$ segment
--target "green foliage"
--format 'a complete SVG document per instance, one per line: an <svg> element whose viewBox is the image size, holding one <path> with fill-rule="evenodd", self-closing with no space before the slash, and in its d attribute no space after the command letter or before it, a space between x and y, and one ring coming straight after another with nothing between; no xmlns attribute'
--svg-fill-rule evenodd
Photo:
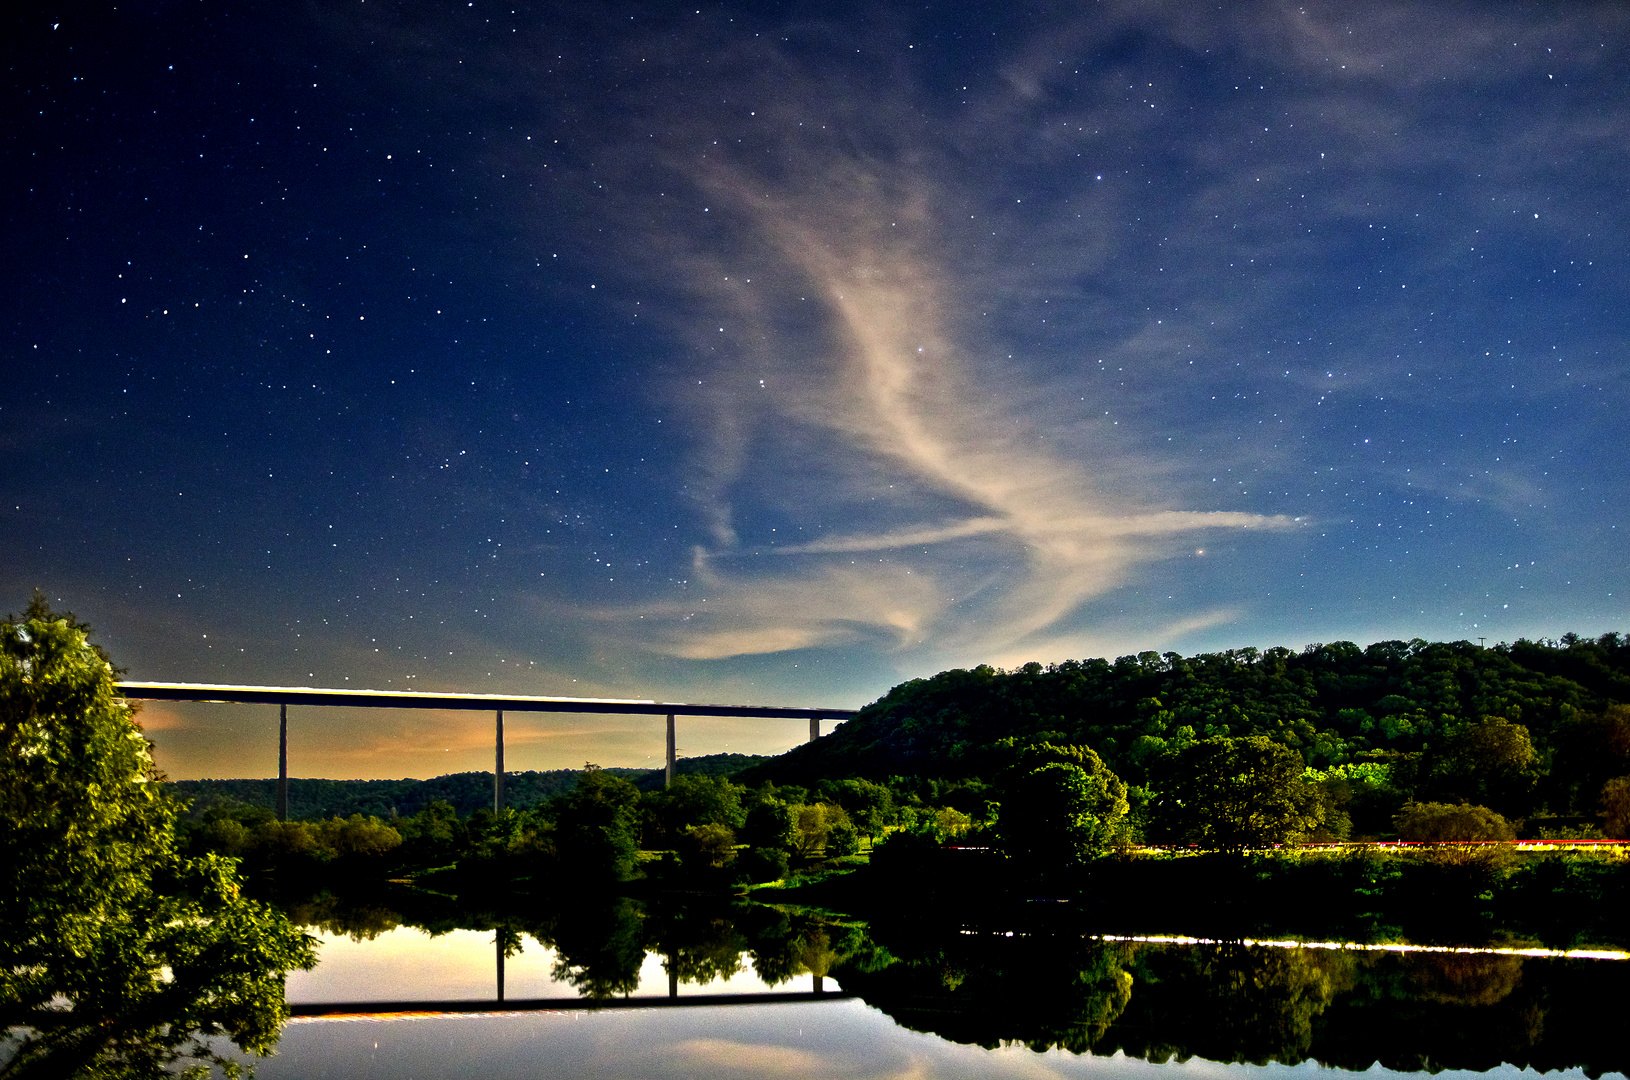
<svg viewBox="0 0 1630 1080"><path fill-rule="evenodd" d="M640 795L632 783L598 769L589 769L571 793L556 799L552 806L554 846L560 862L567 870L590 881L601 882L623 880L631 877L638 853L638 806Z"/></svg>
<svg viewBox="0 0 1630 1080"><path fill-rule="evenodd" d="M432 802L418 813L402 821L397 827L403 839L403 856L415 865L432 867L444 865L452 860L464 845L466 832L453 806L445 801L436 800Z"/></svg>
<svg viewBox="0 0 1630 1080"><path fill-rule="evenodd" d="M1445 741L1441 750L1433 749L1426 756L1420 792L1451 801L1473 801L1512 814L1524 813L1530 808L1531 796L1539 778L1538 758L1527 727L1502 718L1490 716L1462 728Z"/></svg>
<svg viewBox="0 0 1630 1080"><path fill-rule="evenodd" d="M179 858L174 847L174 808L160 790L147 744L114 683L114 669L72 616L56 616L38 595L25 615L0 624L0 862L0 1013L14 1029L1 1070L7 1077L74 1075L166 1076L190 1063L218 1062L234 1073L237 1064L219 1056L208 1040L223 1036L248 1053L269 1053L286 1016L281 984L286 970L314 965L312 946L281 914L239 895L234 861L223 857Z"/></svg>
<svg viewBox="0 0 1630 1080"><path fill-rule="evenodd" d="M799 841L798 821L794 809L783 802L772 798L761 800L748 812L741 835L742 840L755 848L790 852L795 849Z"/></svg>
<svg viewBox="0 0 1630 1080"><path fill-rule="evenodd" d="M1621 776L1608 780L1602 787L1599 802L1603 816L1602 830L1609 838L1630 839L1630 776Z"/></svg>
<svg viewBox="0 0 1630 1080"><path fill-rule="evenodd" d="M1158 837L1168 842L1189 843L1203 848L1235 851L1284 843L1316 829L1323 820L1324 803L1318 790L1303 777L1304 768L1298 754L1261 736L1207 739L1163 759L1157 765L1156 786L1164 795L1154 806L1152 824Z"/></svg>
<svg viewBox="0 0 1630 1080"><path fill-rule="evenodd" d="M1402 807L1394 823L1400 838L1409 841L1507 841L1515 839L1515 830L1505 818L1487 807L1467 804L1422 803L1411 801Z"/></svg>
<svg viewBox="0 0 1630 1080"><path fill-rule="evenodd" d="M647 823L645 838L647 848L669 847L674 838L693 826L716 825L732 830L741 828L746 821L746 812L742 804L743 789L723 777L693 775L676 777L671 787L642 794L641 811Z"/></svg>
<svg viewBox="0 0 1630 1080"><path fill-rule="evenodd" d="M711 822L685 828L676 839L676 846L682 865L688 868L722 869L735 857L736 833L727 825Z"/></svg>
<svg viewBox="0 0 1630 1080"><path fill-rule="evenodd" d="M1604 781L1630 772L1630 641L1612 633L1592 642L1577 638L1482 648L1471 642L1386 641L1362 649L1350 642L1313 645L1301 651L1243 649L1192 656L1148 653L1002 671L985 666L902 683L828 736L761 766L743 779L812 784L850 778L893 785L898 806L904 785L920 795L927 783L993 781L1012 761L1003 741L1089 745L1127 784L1150 789L1155 764L1203 738L1263 737L1294 751L1313 768L1374 764L1386 766L1390 780L1344 775L1352 802L1336 809L1350 815L1356 834L1384 833L1403 796L1469 799L1515 814L1546 804L1556 814L1593 813ZM958 807L979 817L978 806Z"/></svg>
<svg viewBox="0 0 1630 1080"><path fill-rule="evenodd" d="M858 854L860 850L860 834L853 824L846 821L838 821L832 825L827 838L825 848L825 855L832 858L840 858Z"/></svg>
<svg viewBox="0 0 1630 1080"><path fill-rule="evenodd" d="M1102 850L1110 843L1129 808L1126 785L1108 769L1095 752L1083 747L1042 743L1024 748L1003 787L997 831L1006 852L1035 869L1069 869Z"/></svg>
<svg viewBox="0 0 1630 1080"><path fill-rule="evenodd" d="M856 830L868 837L878 837L890 825L894 823L896 812L894 796L887 786L859 778L849 778L837 781L823 781L819 788L823 799L843 807Z"/></svg>
<svg viewBox="0 0 1630 1080"><path fill-rule="evenodd" d="M434 802L447 803L463 818L492 806L492 773L470 772L444 775L430 779L364 780L289 778L289 817L301 820L322 820L359 814L391 821L416 814ZM276 779L202 779L165 782L167 787L192 804L188 817L201 818L215 811L236 815L249 808L276 809ZM583 770L565 770L505 772L505 804L520 811L542 807L553 797L572 791ZM621 768L604 770L632 781L655 775L660 782L661 771Z"/></svg>

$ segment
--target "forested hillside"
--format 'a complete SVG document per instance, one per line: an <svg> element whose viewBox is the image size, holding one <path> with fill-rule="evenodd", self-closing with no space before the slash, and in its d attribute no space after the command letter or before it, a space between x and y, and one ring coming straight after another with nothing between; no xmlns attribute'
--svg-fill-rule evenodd
<svg viewBox="0 0 1630 1080"><path fill-rule="evenodd" d="M289 816L295 820L372 815L385 819L412 816L438 800L452 806L462 817L493 806L493 780L491 772L467 772L427 779L367 780L289 779ZM277 780L273 779L203 779L171 782L170 789L189 802L188 817L197 820L210 811L242 807L275 809ZM583 770L505 771L505 804L517 810L531 809L574 789ZM733 753L681 759L676 767L679 775L730 776L765 759ZM612 768L604 771L627 779L644 791L662 787L663 770Z"/></svg>
<svg viewBox="0 0 1630 1080"><path fill-rule="evenodd" d="M1400 795L1493 806L1510 816L1540 811L1595 816L1603 784L1630 771L1630 640L1610 633L1596 640L1524 641L1484 648L1469 642L1384 641L1362 648L1350 642L1311 645L1301 651L1248 648L1186 657L1152 652L1003 671L983 666L901 684L830 735L750 771L744 778L808 784L819 778L912 776L954 779L992 778L1012 759L1002 739L1088 745L1130 785L1151 784L1161 759L1204 738L1263 736L1299 752L1307 766L1333 773L1380 777Z"/></svg>

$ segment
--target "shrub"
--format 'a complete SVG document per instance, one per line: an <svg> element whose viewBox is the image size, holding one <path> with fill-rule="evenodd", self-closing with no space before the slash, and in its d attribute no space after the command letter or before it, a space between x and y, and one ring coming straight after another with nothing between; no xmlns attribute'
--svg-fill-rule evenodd
<svg viewBox="0 0 1630 1080"><path fill-rule="evenodd" d="M1405 804L1393 821L1401 839L1412 841L1509 841L1515 839L1515 829L1505 818L1486 807L1466 804L1422 803L1412 801Z"/></svg>

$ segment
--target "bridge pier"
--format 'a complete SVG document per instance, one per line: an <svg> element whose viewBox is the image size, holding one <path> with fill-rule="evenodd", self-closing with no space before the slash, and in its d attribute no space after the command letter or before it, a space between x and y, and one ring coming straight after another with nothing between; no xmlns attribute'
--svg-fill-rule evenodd
<svg viewBox="0 0 1630 1080"><path fill-rule="evenodd" d="M499 814L504 808L504 770L504 730L503 709L498 709L496 715L496 738L494 784L494 811Z"/></svg>
<svg viewBox="0 0 1630 1080"><path fill-rule="evenodd" d="M675 714L670 712L667 716L666 729L666 757L665 788L672 785L676 770L676 739Z"/></svg>
<svg viewBox="0 0 1630 1080"><path fill-rule="evenodd" d="M276 797L276 812L278 821L286 821L288 810L287 728L287 703L280 703L279 773Z"/></svg>

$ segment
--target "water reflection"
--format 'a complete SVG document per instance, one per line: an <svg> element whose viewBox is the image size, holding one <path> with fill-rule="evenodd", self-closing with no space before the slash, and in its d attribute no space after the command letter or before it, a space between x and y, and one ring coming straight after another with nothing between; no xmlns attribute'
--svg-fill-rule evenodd
<svg viewBox="0 0 1630 1080"><path fill-rule="evenodd" d="M435 909L404 915L376 899L356 903L329 897L293 909L317 934L321 961L316 969L291 978L287 996L297 1015L391 1011L411 1007L470 1011L470 1006L557 1007L586 1003L610 1006L629 999L708 997L714 1001L740 994L779 1000L838 992L826 976L865 936L858 926L848 926L814 915L759 906L719 904L642 904L628 897L597 897L594 903L493 913L465 913L466 918Z"/></svg>
<svg viewBox="0 0 1630 1080"><path fill-rule="evenodd" d="M311 1001L371 1001L387 986L399 1000L463 1001L458 1010L527 1007L651 1005L752 994L802 998L803 1004L765 1008L784 1024L810 1007L853 1013L840 998L855 995L904 1039L918 1032L983 1053L1034 1053L1162 1063L1181 1061L1294 1065L1312 1062L1356 1071L1379 1064L1400 1071L1496 1068L1583 1069L1588 1076L1624 1071L1630 1053L1616 1036L1622 1003L1630 998L1630 962L1491 954L1417 953L1286 947L1240 942L1181 943L1100 939L1056 923L1014 932L940 925L924 920L870 926L800 910L743 904L642 903L624 896L558 910L512 911L459 920L445 911L388 914L383 904L323 908L325 944L320 968L289 983L297 1014Z"/></svg>
<svg viewBox="0 0 1630 1080"><path fill-rule="evenodd" d="M1361 1071L1377 1063L1401 1071L1493 1068L1504 1063L1540 1069L1582 1067L1588 1075L1624 1071L1630 1055L1618 1034L1622 1004L1630 987L1630 963L1485 954L1404 953L1219 943L1185 945L1093 940L1076 935L963 933L929 940L927 934L884 940L898 961L877 969L839 972L846 987L908 1028L987 1048L1011 1043L1100 1055L1122 1054L1156 1063L1198 1057L1221 1062L1297 1064L1308 1061Z"/></svg>

